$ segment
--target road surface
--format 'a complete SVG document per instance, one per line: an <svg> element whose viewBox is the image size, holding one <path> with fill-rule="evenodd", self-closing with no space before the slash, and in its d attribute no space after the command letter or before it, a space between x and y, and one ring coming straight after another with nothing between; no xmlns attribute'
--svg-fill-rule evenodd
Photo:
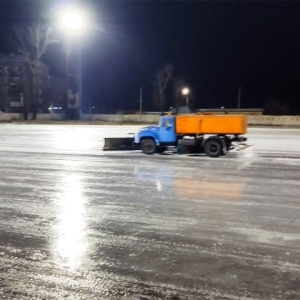
<svg viewBox="0 0 300 300"><path fill-rule="evenodd" d="M0 299L174 299L217 299L300 299L300 129L251 128L248 136L251 147L243 151L230 153L224 157L215 159L202 156L159 155L149 156L134 152L114 153L105 153L101 151L104 136L121 136L137 130L137 126L80 126L0 124Z"/></svg>

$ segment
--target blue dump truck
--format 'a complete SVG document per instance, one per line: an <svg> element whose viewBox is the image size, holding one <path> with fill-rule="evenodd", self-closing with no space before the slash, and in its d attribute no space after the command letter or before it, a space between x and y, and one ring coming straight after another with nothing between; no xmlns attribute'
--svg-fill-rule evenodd
<svg viewBox="0 0 300 300"><path fill-rule="evenodd" d="M141 150L146 154L162 153L170 146L177 148L178 152L191 153L205 153L212 157L217 157L225 154L235 146L242 146L247 139L243 136L247 131L247 119L245 116L233 115L207 115L194 115L164 116L159 118L159 124L155 126L149 126L141 128L134 136L134 138L105 138L104 150Z"/></svg>

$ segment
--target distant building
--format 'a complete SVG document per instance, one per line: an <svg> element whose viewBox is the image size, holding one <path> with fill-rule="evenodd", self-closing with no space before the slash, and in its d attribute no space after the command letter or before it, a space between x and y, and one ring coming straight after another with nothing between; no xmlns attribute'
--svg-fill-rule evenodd
<svg viewBox="0 0 300 300"><path fill-rule="evenodd" d="M47 112L49 104L50 91L49 68L45 64L41 64L39 76L34 76L32 72L25 56L11 53L12 54L0 54L0 110L7 112L22 112L24 108L28 111L36 110L35 111Z"/></svg>

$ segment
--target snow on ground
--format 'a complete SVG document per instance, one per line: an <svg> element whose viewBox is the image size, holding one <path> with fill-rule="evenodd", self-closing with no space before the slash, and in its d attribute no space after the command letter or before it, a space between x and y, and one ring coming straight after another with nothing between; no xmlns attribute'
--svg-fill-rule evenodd
<svg viewBox="0 0 300 300"><path fill-rule="evenodd" d="M102 151L104 137L120 137L136 131L140 126L97 126L0 124L0 299L269 299L300 299L300 270L299 266L300 226L300 167L300 130L277 128L251 128L248 135L250 148L215 159L204 156L162 155L147 156L137 152L107 153Z"/></svg>

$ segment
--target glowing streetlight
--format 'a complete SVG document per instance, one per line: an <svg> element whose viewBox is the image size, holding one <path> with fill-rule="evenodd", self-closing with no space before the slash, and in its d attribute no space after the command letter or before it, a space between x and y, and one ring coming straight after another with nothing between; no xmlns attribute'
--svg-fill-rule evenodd
<svg viewBox="0 0 300 300"><path fill-rule="evenodd" d="M186 97L186 106L189 107L189 96L190 92L189 88L186 87L182 89L182 95Z"/></svg>
<svg viewBox="0 0 300 300"><path fill-rule="evenodd" d="M189 95L190 91L190 90L186 87L182 89L182 94L185 96Z"/></svg>
<svg viewBox="0 0 300 300"><path fill-rule="evenodd" d="M77 30L81 28L82 28L83 23L83 19L80 15L73 12L69 13L67 13L64 17L62 21L62 25L67 29L72 30Z"/></svg>
<svg viewBox="0 0 300 300"><path fill-rule="evenodd" d="M78 34L82 32L84 28L87 24L85 13L75 8L66 8L60 12L59 17L60 22L60 27L61 27L70 33Z"/></svg>

